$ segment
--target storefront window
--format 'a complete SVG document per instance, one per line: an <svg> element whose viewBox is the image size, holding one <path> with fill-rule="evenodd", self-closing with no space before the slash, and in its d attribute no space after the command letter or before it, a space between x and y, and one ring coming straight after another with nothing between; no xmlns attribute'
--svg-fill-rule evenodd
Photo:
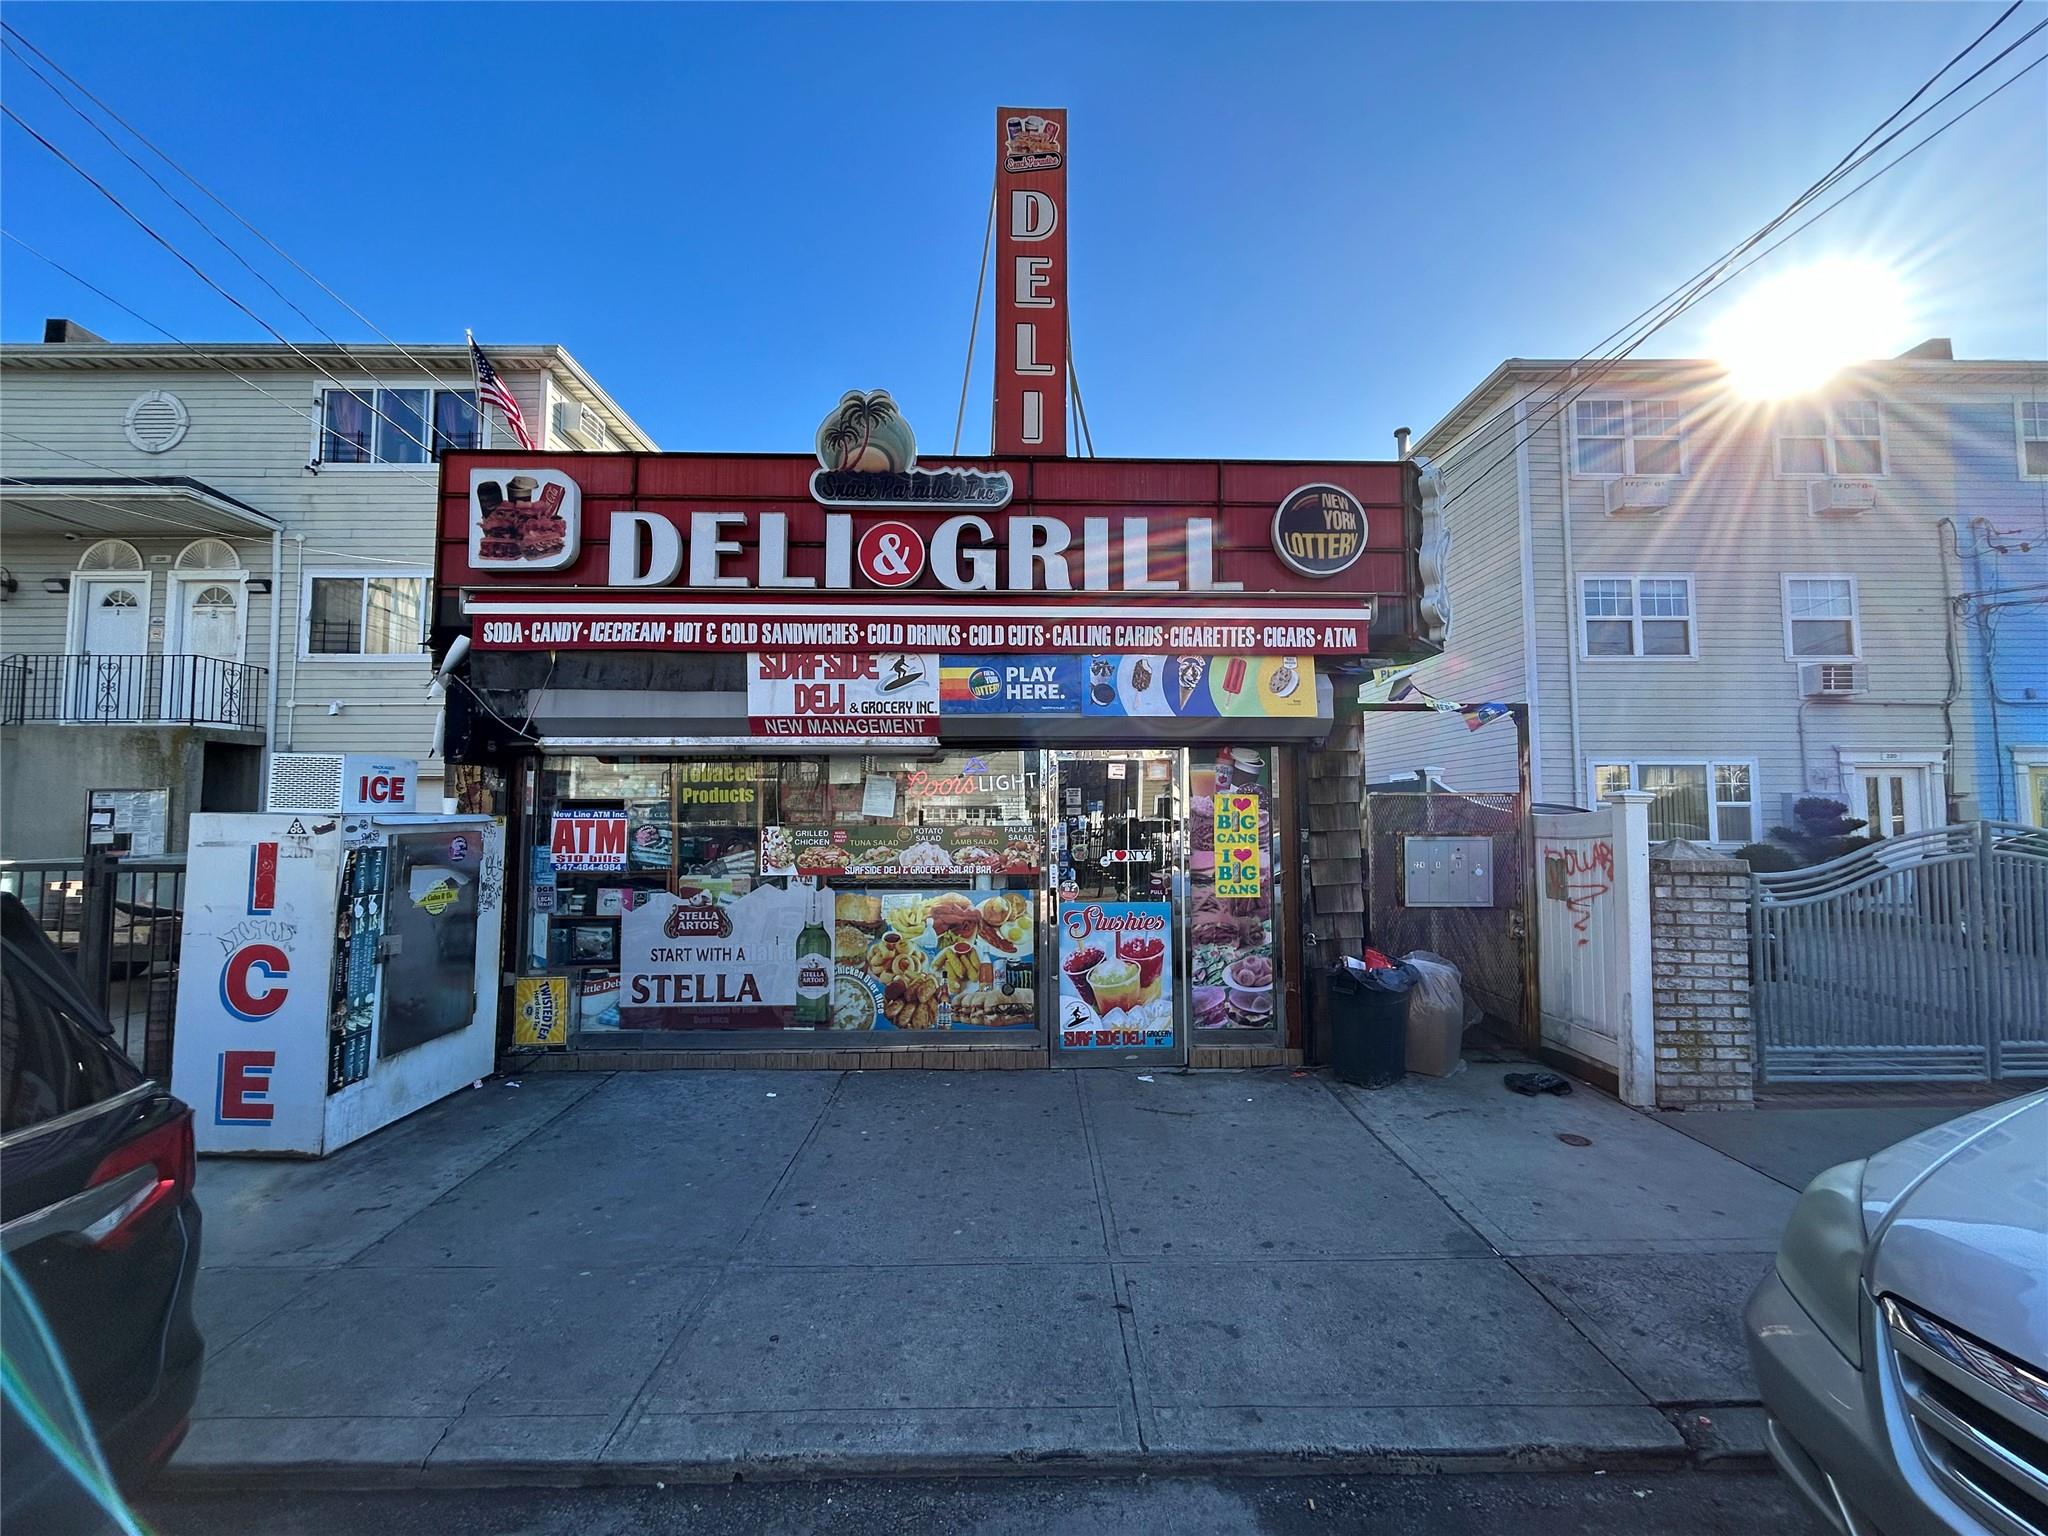
<svg viewBox="0 0 2048 1536"><path fill-rule="evenodd" d="M1036 903L1045 839L1039 809L1039 754L1011 749L912 757L866 756L701 761L565 758L544 764L530 865L526 967L571 976L579 1031L825 1030L848 1031L1032 1031L1039 1023L1034 984Z"/></svg>
<svg viewBox="0 0 2048 1536"><path fill-rule="evenodd" d="M1271 1033L1279 1027L1281 990L1275 914L1282 875L1273 856L1273 748L1237 746L1195 749L1190 779L1189 939L1193 961L1189 1024L1196 1034L1225 1030Z"/></svg>

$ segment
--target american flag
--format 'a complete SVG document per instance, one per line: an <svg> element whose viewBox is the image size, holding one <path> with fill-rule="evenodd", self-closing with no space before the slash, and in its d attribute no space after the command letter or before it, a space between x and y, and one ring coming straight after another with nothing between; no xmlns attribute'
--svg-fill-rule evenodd
<svg viewBox="0 0 2048 1536"><path fill-rule="evenodd" d="M506 423L523 448L531 450L537 446L525 425L519 405L471 334L469 344L479 406L494 405L499 409Z"/></svg>

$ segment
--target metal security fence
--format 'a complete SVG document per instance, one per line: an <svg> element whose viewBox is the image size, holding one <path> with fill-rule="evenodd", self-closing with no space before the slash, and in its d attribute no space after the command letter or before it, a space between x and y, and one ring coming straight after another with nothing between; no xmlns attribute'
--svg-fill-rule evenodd
<svg viewBox="0 0 2048 1536"><path fill-rule="evenodd" d="M107 1016L125 1053L154 1078L169 1080L184 897L185 859L179 856L149 859L125 858L100 864L102 887L98 901L88 900L88 866L82 861L0 861L0 890L16 895L58 948L78 970L90 996L104 997Z"/></svg>
<svg viewBox="0 0 2048 1536"><path fill-rule="evenodd" d="M1428 792L1369 788L1365 797L1369 942L1392 956L1419 949L1443 956L1459 967L1464 989L1511 1039L1534 1030L1524 1019L1526 946L1530 935L1525 893L1530 835L1525 803L1517 794L1500 792L1466 793L1434 787ZM1404 900L1407 839L1416 836L1465 836L1491 839L1493 905L1483 907L1409 907Z"/></svg>
<svg viewBox="0 0 2048 1536"><path fill-rule="evenodd" d="M1762 1075L1767 1080L1877 1081L2048 1076L2048 831L2009 823L1982 820L1885 840L1814 868L1754 876L1751 920L1755 1017Z"/></svg>

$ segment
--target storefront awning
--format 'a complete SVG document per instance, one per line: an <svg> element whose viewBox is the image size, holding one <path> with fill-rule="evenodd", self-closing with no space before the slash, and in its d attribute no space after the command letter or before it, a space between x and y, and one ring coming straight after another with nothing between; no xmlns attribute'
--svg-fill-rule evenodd
<svg viewBox="0 0 2048 1536"><path fill-rule="evenodd" d="M267 538L281 526L278 520L200 481L186 477L106 479L0 479L0 523L10 535L33 533L136 536L200 533L232 538Z"/></svg>
<svg viewBox="0 0 2048 1536"><path fill-rule="evenodd" d="M679 691L542 687L525 691L526 729L544 752L669 755L750 753L768 755L857 750L906 754L962 742L1081 746L1099 744L1175 745L1202 742L1301 742L1322 740L1332 728L1334 694L1329 679L1318 676L1315 713L1286 717L1169 717L1135 718L982 713L942 721L937 738L829 742L751 735L745 694L732 691Z"/></svg>

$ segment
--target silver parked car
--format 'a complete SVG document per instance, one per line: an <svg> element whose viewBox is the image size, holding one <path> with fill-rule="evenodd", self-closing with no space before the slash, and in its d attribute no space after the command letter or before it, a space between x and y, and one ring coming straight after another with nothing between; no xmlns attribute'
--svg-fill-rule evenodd
<svg viewBox="0 0 2048 1536"><path fill-rule="evenodd" d="M1864 1159L1825 1170L1807 1186L1789 1223L1773 1267L1745 1311L1748 1345L1768 1417L1768 1445L1779 1467L1843 1536L1903 1536L1924 1532L2048 1536L2048 1093L2038 1093L1956 1119Z"/></svg>

